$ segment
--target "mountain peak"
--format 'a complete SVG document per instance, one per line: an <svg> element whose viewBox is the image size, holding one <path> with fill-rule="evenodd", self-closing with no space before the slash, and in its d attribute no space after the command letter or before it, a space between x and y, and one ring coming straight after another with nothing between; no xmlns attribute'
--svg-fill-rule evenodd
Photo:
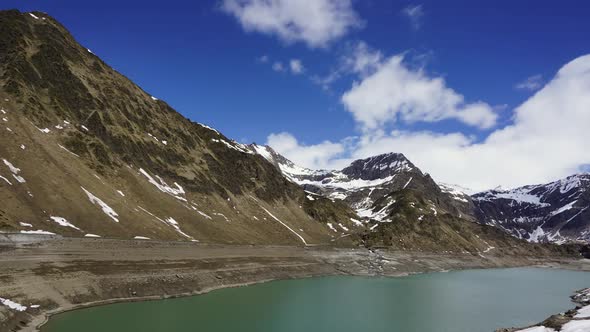
<svg viewBox="0 0 590 332"><path fill-rule="evenodd" d="M421 171L416 167L401 153L387 153L367 158L356 160L347 167L342 170L342 173L356 179L373 180L390 176L403 172L418 171L421 175Z"/></svg>

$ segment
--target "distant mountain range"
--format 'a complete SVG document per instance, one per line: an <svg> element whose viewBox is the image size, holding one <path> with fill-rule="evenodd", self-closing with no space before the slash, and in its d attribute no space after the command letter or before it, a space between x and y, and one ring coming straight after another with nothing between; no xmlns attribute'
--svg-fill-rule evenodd
<svg viewBox="0 0 590 332"><path fill-rule="evenodd" d="M484 255L490 251L529 254L553 248L529 243L506 234L507 229L513 236L512 222L493 222L501 219L497 214L508 213L509 200L489 198L489 208L479 194L470 196L453 186L438 184L401 154L391 153L360 160L339 171L316 171L299 167L266 146L239 144L212 128L186 119L167 104L144 91L77 42L63 26L43 12L24 13L12 10L0 12L0 199L0 232L16 232L32 234L56 234L65 236L188 241L215 243L366 246L382 246L404 250L449 251ZM588 229L588 214L583 213L574 220L582 226L571 228L537 221L518 233L522 239L564 241L583 237L581 232ZM551 197L549 214L563 207L558 205L566 201ZM577 209L587 202L587 196L580 196L571 207ZM539 226L548 235L531 237ZM573 210L554 214L560 218L568 216ZM509 215L514 219L521 210L515 210Z"/></svg>
<svg viewBox="0 0 590 332"><path fill-rule="evenodd" d="M250 149L263 156L279 169L287 178L303 187L311 198L317 195L344 202L356 211L360 219L388 222L388 218L396 207L394 200L386 200L391 193L409 189L421 192L432 205L430 210L441 208L457 217L497 227L516 237L532 242L553 242L557 243L590 241L590 174L579 174L548 184L527 186L510 190L493 190L477 193L460 186L434 182L430 176L424 173L408 160L403 154L391 153L354 161L347 167L338 171L317 171L299 167L267 146L251 145Z"/></svg>
<svg viewBox="0 0 590 332"><path fill-rule="evenodd" d="M473 195L472 200L476 207L475 214L480 222L503 229L514 236L533 242L550 242L563 243L569 241L581 241L590 242L590 174L585 173L570 176L564 179L546 184L526 186L510 190L491 190Z"/></svg>

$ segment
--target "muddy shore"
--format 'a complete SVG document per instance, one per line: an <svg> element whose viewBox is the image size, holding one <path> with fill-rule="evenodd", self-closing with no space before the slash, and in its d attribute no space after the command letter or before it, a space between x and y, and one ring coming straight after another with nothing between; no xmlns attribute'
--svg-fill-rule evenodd
<svg viewBox="0 0 590 332"><path fill-rule="evenodd" d="M199 294L224 287L233 287L274 280L333 275L382 276L401 276L409 274L464 269L528 266L539 266L590 271L590 261L557 257L497 257L491 252L484 255L453 253L436 254L421 252L407 252L380 250L372 251L362 248L305 247L279 246L231 246L173 242L112 240L106 239L78 239L43 238L36 240L26 239L11 243L0 243L0 297L27 306L27 310L19 311L0 305L0 331L35 331L53 314L82 307L125 301L134 301Z"/></svg>

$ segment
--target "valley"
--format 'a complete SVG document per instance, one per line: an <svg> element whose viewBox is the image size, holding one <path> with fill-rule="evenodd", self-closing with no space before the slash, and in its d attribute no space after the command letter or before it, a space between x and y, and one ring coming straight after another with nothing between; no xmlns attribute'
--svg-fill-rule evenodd
<svg viewBox="0 0 590 332"><path fill-rule="evenodd" d="M13 239L11 243L0 241L0 263L3 268L0 274L0 292L2 298L18 304L17 310L0 305L0 331L32 331L46 320L48 315L76 308L125 301L136 301L198 294L219 288L232 287L273 280L335 275L378 276L404 276L409 274L467 269L526 266L540 266L590 272L590 262L578 260L575 256L551 255L541 256L537 255L525 256L496 255L492 252L480 255L453 252L443 253L356 248L336 248L329 246L300 247L296 246L236 246L159 241L58 238L28 236Z"/></svg>
<svg viewBox="0 0 590 332"><path fill-rule="evenodd" d="M241 286L275 280L330 276L400 277L419 273L507 267L542 267L590 272L590 215L590 175L582 173L549 183L505 190L501 188L475 193L456 185L440 183L401 153L394 151L356 160L339 170L312 170L295 164L269 146L236 142L214 128L180 114L167 103L150 94L78 42L63 24L44 12L0 11L0 218L0 331L34 331L55 313L108 303L151 300L200 294L216 289ZM213 111L195 105L197 114Z"/></svg>

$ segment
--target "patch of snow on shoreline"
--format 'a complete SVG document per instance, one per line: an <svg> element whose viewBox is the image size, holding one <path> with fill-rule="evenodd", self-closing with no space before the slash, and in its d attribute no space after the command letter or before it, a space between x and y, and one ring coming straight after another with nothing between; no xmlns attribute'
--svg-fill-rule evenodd
<svg viewBox="0 0 590 332"><path fill-rule="evenodd" d="M2 298L0 296L0 303L5 306L6 306L11 309L21 312L26 310L28 306L24 306L18 303L8 299Z"/></svg>
<svg viewBox="0 0 590 332"><path fill-rule="evenodd" d="M563 332L585 332L590 331L590 320L573 320L563 325L560 331Z"/></svg>
<svg viewBox="0 0 590 332"><path fill-rule="evenodd" d="M533 327L515 331L516 332L555 332L555 330L551 328L549 328L542 326L535 326L537 327Z"/></svg>
<svg viewBox="0 0 590 332"><path fill-rule="evenodd" d="M20 233L24 234L28 234L45 235L57 235L54 233L50 232L41 230L27 231L21 230Z"/></svg>
<svg viewBox="0 0 590 332"><path fill-rule="evenodd" d="M573 317L576 318L590 318L590 305L586 305L588 306L583 307L577 311L577 314Z"/></svg>

